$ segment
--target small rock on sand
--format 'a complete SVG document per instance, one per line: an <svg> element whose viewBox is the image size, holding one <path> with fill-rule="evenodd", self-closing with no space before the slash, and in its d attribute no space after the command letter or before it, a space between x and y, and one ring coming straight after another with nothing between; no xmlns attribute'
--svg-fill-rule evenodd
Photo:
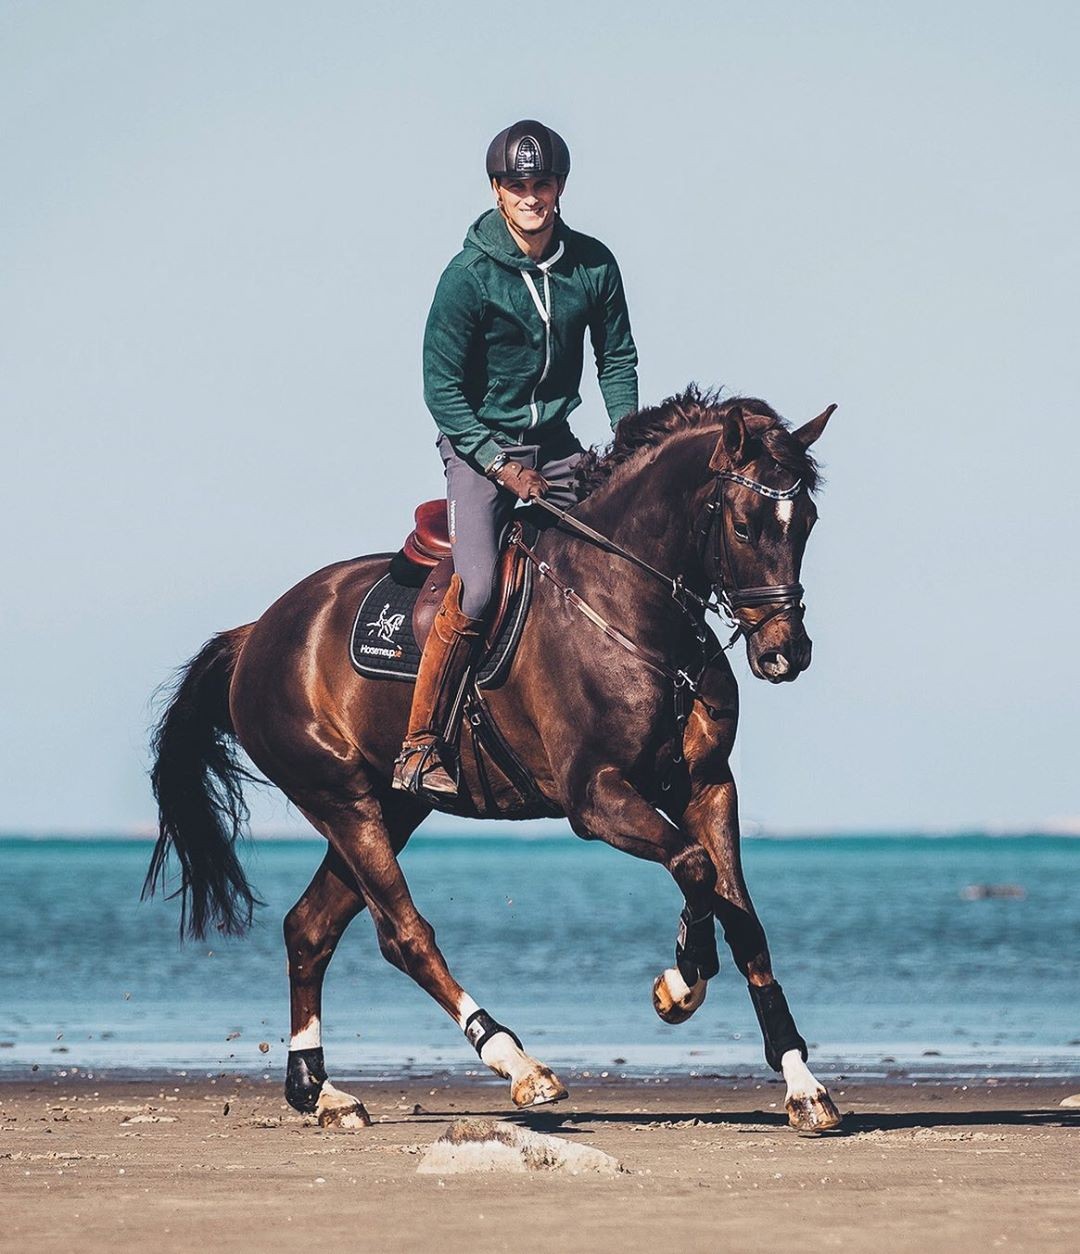
<svg viewBox="0 0 1080 1254"><path fill-rule="evenodd" d="M1065 1097L1059 1104L1061 1107L1070 1108L1080 1108L1080 1093Z"/></svg>
<svg viewBox="0 0 1080 1254"><path fill-rule="evenodd" d="M503 1172L556 1171L570 1174L593 1173L613 1175L625 1170L618 1160L602 1151L553 1136L534 1132L502 1121L478 1120L461 1120L453 1124L426 1151L417 1169L418 1173L443 1175L467 1172Z"/></svg>

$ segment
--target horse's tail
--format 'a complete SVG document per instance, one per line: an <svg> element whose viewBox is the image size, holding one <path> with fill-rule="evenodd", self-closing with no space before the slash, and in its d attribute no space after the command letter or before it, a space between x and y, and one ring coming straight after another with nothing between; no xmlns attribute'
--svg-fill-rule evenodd
<svg viewBox="0 0 1080 1254"><path fill-rule="evenodd" d="M255 778L239 764L229 708L229 688L239 653L252 627L244 626L214 636L180 673L170 701L153 734L152 786L159 810L159 833L142 891L144 900L166 884L169 850L175 853L180 865L181 934L201 939L211 924L228 934L242 934L251 923L255 904L263 904L253 895L234 846L249 816L242 792L243 780Z"/></svg>

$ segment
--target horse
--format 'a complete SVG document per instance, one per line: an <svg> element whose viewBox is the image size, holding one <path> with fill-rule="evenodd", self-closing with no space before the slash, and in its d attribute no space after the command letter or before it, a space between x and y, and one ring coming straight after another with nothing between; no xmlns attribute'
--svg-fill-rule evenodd
<svg viewBox="0 0 1080 1254"><path fill-rule="evenodd" d="M532 786L524 791L502 780L478 787L479 761L463 738L460 769L474 818L563 815L577 835L664 865L683 895L674 963L655 979L652 1002L660 1017L677 1024L697 1011L717 970L716 920L753 1001L769 1066L785 1077L788 1124L801 1132L835 1129L841 1118L826 1088L813 1075L742 873L736 784L729 763L738 721L738 687L725 649L704 622L706 608L721 608L743 640L752 674L771 683L792 682L812 661L799 577L806 541L818 515L812 498L820 477L811 450L836 406L794 431L760 398L726 397L691 387L620 421L609 449L586 453L579 469L583 499L524 547L537 573L528 614L508 676L481 703ZM254 622L215 635L182 671L154 734L152 779L161 824L143 890L146 897L167 883L170 852L180 867L181 934L243 933L258 903L235 848L248 816L241 788L250 775L238 751L283 792L326 840L326 856L283 923L290 984L291 1033L285 1084L288 1104L328 1125L357 1126L367 1119L361 1100L331 1084L321 1039L323 978L338 942L352 918L369 909L383 956L418 983L453 1018L486 1066L509 1082L511 1103L526 1108L567 1097L562 1081L457 983L411 895L398 856L434 804L425 797L390 789L393 765L407 725L412 685L362 677L350 666L347 641L362 596L387 572L392 555L378 554L332 564L297 583Z"/></svg>

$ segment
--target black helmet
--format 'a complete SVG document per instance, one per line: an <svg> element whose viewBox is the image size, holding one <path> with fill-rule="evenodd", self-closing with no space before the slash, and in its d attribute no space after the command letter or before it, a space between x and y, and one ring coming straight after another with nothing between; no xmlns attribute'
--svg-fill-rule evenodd
<svg viewBox="0 0 1080 1254"><path fill-rule="evenodd" d="M570 170L570 153L565 141L554 131L536 120L522 120L503 130L492 141L487 150L486 166L488 178L535 177L544 175L567 176Z"/></svg>

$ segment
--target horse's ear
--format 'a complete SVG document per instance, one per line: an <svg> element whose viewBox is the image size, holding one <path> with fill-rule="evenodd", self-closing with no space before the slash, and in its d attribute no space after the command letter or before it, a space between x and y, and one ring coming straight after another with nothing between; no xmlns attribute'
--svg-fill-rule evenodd
<svg viewBox="0 0 1080 1254"><path fill-rule="evenodd" d="M796 439L807 449L814 444L823 432L832 414L837 408L837 404L830 404L825 411L792 433Z"/></svg>
<svg viewBox="0 0 1080 1254"><path fill-rule="evenodd" d="M741 406L734 406L724 414L721 421L721 435L710 459L709 468L714 471L742 465L748 436Z"/></svg>

